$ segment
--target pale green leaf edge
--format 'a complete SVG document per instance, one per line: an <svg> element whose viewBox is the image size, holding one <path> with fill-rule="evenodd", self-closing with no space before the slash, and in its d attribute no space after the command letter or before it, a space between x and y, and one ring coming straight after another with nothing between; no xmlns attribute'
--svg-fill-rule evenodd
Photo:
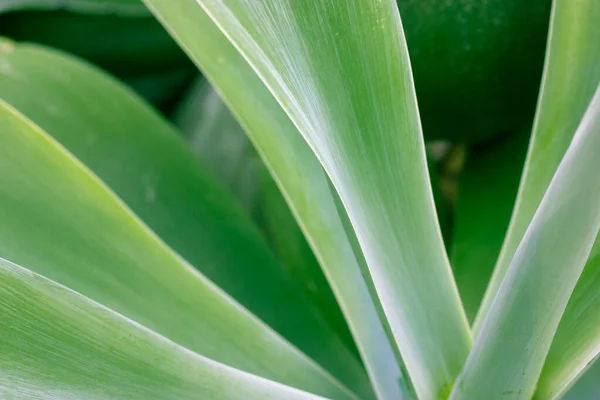
<svg viewBox="0 0 600 400"><path fill-rule="evenodd" d="M3 398L26 399L157 399L175 398L182 399L196 399L200 397L215 399L316 399L320 397L243 372L203 357L185 348L84 296L27 269L0 258L0 308L4 323L0 330L2 382L0 394Z"/></svg>
<svg viewBox="0 0 600 400"><path fill-rule="evenodd" d="M66 149L52 137L2 99L0 99L0 113L14 115L26 124L40 141L54 150L76 169L109 197L134 222L138 229L150 238L157 246L165 251L191 277L198 280L207 291L211 293L222 302L223 306L228 308L238 315L242 323L257 327L263 333L262 344L256 342L252 343L252 347L274 346L283 350L282 354L286 353L306 368L308 375L304 377L292 376L278 376L281 380L293 382L300 378L295 384L302 386L301 381L305 381L312 391L324 390L329 393L335 393L344 398L355 398L357 397L335 379L332 375L288 342L210 281L196 269L190 265L175 252L159 237L139 219L117 195L101 180ZM273 373L279 369L276 365L271 365L271 371L264 370L263 373ZM323 379L318 385L312 386L317 381L311 381L318 376L319 381ZM316 374L311 378L305 380L310 374ZM328 385L320 385L326 381Z"/></svg>

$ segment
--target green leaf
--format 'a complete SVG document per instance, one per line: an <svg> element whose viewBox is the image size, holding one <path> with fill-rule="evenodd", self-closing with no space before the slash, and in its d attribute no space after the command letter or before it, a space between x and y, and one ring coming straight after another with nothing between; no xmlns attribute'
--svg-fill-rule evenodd
<svg viewBox="0 0 600 400"><path fill-rule="evenodd" d="M517 203L499 261L476 323L476 328L480 325L505 273L515 248L523 233L573 135L576 127L600 80L600 47L593 38L600 36L600 5L596 2L587 0L575 2L556 0L553 9L545 72L534 131ZM591 257L572 295L558 328L538 384L538 395L548 399L559 394L597 354L600 343L600 336L597 332L600 325L600 300L597 295L597 289L600 282L599 263L598 257ZM592 255L598 252L597 244Z"/></svg>
<svg viewBox="0 0 600 400"><path fill-rule="evenodd" d="M452 392L451 399L529 399L533 394L551 343L568 301L582 272L600 228L600 176L597 172L600 164L600 85L596 93L532 220L510 264L508 271L484 320L464 368Z"/></svg>
<svg viewBox="0 0 600 400"><path fill-rule="evenodd" d="M256 70L319 158L340 196L357 235L395 339L419 396L432 399L445 396L465 360L471 342L469 330L445 252L428 179L425 152L407 51L397 8L393 1L349 4L326 0L308 1L275 0L259 2L201 0L200 4Z"/></svg>
<svg viewBox="0 0 600 400"><path fill-rule="evenodd" d="M554 398L565 391L572 382L580 376L600 352L600 334L598 330L600 326L600 298L599 294L600 276L600 236L596 241L584 270L572 294L553 341L538 383L536 394L537 398Z"/></svg>
<svg viewBox="0 0 600 400"><path fill-rule="evenodd" d="M153 0L147 2L158 16L218 89L226 103L230 106L259 152L285 196L322 267L338 300L379 397L384 399L400 397L401 373L367 288L335 207L325 175L319 163L297 130L261 81L194 0L175 1L165 0Z"/></svg>
<svg viewBox="0 0 600 400"><path fill-rule="evenodd" d="M244 131L216 92L205 79L200 78L192 86L175 111L172 118L194 150L207 166L232 193L261 230L264 236L270 243L282 265L289 270L295 281L301 283L307 296L316 304L324 315L326 320L346 341L351 348L356 349L346 323L322 270L279 189Z"/></svg>
<svg viewBox="0 0 600 400"><path fill-rule="evenodd" d="M493 271L510 219L516 196L525 158L529 136L521 132L506 137L502 137L469 146L465 163L459 177L459 185L454 218L454 227L450 260L465 310L470 321L474 319Z"/></svg>
<svg viewBox="0 0 600 400"><path fill-rule="evenodd" d="M207 398L214 399L318 399L314 396L234 369L197 355L185 349L89 299L26 269L0 258L0 312L3 321L0 331L2 382L0 393L4 399L94 399L150 400ZM32 129L21 121L11 121L10 125L3 119L3 129L11 129L11 134ZM6 111L0 107L0 114Z"/></svg>
<svg viewBox="0 0 600 400"><path fill-rule="evenodd" d="M129 317L193 351L237 368L320 394L339 396L342 392L330 376L221 291L174 252L145 225L97 178L48 135L40 130L33 130L26 136L3 134L0 139L0 212L3 223L0 229L0 255L73 289ZM212 279L240 297L249 306L287 335L302 339L308 351L357 373L358 380L362 373L357 361L336 336L327 334L327 327L304 307L305 299L297 294L295 286L278 276L282 271L256 231L219 185L205 171L168 125L146 106L119 85L95 71L68 58L31 46L18 47L2 54L2 95L50 131L114 189L129 206L164 239Z"/></svg>
<svg viewBox="0 0 600 400"><path fill-rule="evenodd" d="M538 108L530 145L515 207L507 235L491 280L474 326L474 332L477 332L501 284L513 256L575 132L600 80L600 47L595 39L600 36L600 6L596 0L583 0L574 2L567 0L554 0L544 75L539 98Z"/></svg>

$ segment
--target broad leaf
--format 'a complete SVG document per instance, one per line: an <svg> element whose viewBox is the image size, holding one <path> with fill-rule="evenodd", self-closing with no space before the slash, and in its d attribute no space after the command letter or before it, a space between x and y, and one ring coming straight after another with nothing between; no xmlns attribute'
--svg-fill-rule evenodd
<svg viewBox="0 0 600 400"><path fill-rule="evenodd" d="M202 0L201 5L259 74L316 154L337 190L355 230L390 326L418 395L425 398L437 398L447 394L466 357L470 344L470 333L445 252L433 202L427 171L426 159L407 51L397 8L394 2L354 3L349 4L322 0L312 1L271 0L262 2Z"/></svg>
<svg viewBox="0 0 600 400"><path fill-rule="evenodd" d="M0 313L2 320L0 331L0 342L2 381L0 396L5 399L105 399L138 400L188 399L208 398L213 399L317 399L317 397L234 369L197 355L79 294L13 263L0 259ZM26 130L31 128L19 123L9 127L5 121L2 129Z"/></svg>
<svg viewBox="0 0 600 400"><path fill-rule="evenodd" d="M344 393L330 376L195 270L142 223L109 188L45 132L31 127L25 134L7 133L0 136L0 212L3 223L0 229L0 254L85 295L169 338L184 347L231 366L320 394L338 396ZM100 110L94 106L102 101L102 89L84 90L84 97L74 97L69 101L68 85L47 79L46 90L59 86L63 97L45 97L57 101L43 104L45 110L15 96L11 98L30 113L39 112L35 117L67 143L107 180L140 215L152 214L149 219L165 237L179 227L172 224L187 215L183 208L170 208L193 195L197 201L193 222L205 221L205 230L195 229L199 240L209 232L220 235L214 226L229 230L228 241L220 244L227 250L238 241L237 262L248 256L265 265L253 265L254 269L267 266L271 256L259 250L262 242L255 231L243 230L243 214L228 203L225 194L202 170L168 126L140 102L109 81L81 80L79 90L85 84L102 86L108 84L109 102ZM55 71L69 71L66 79L78 81L77 74L96 73L67 59L60 64L61 57L33 48L37 65L56 65ZM227 251L217 251L204 240L207 258L201 265L207 273L210 266L226 264ZM118 131L102 130L102 121L117 121L120 112L129 122ZM81 124L61 127L59 119L51 116L58 111L63 120ZM287 320L288 328L301 329L295 316ZM143 152L131 152L133 143L144 143ZM12 121L14 112L4 111L6 125ZM85 98L95 92L94 103L86 105ZM287 305L288 292L278 297ZM5 80L2 93L11 93ZM95 156L107 151L114 157ZM80 119L66 118L71 113L79 115ZM326 343L335 346L335 335ZM173 182L160 178L178 176ZM37 86L42 98L45 86ZM13 52L17 58L21 50L17 48ZM218 212L208 217L202 213ZM187 196L177 194L185 189ZM209 224L214 217L223 217ZM28 55L27 46L21 54ZM86 117L93 123L85 125ZM109 145L119 142L123 147ZM135 140L142 134L144 141ZM203 189L212 188L208 195ZM60 100L69 102L67 108Z"/></svg>
<svg viewBox="0 0 600 400"><path fill-rule="evenodd" d="M516 252L495 298L484 320L464 368L452 392L451 399L507 398L528 399L532 396L553 338L568 301L582 272L600 228L600 176L597 172L600 165L600 85L597 90L566 153L561 162Z"/></svg>
<svg viewBox="0 0 600 400"><path fill-rule="evenodd" d="M344 314L379 397L384 398L400 398L400 385L406 385L401 379L400 370L364 281L334 204L325 175L319 163L292 123L260 80L194 0L173 1L169 0L152 0L147 2L158 16L218 89L225 101L232 109L262 157L282 191L322 266Z"/></svg>

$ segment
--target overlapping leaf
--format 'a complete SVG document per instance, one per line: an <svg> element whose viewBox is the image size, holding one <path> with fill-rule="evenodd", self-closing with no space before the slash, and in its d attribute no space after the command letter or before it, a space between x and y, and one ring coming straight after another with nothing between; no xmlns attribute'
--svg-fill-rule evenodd
<svg viewBox="0 0 600 400"><path fill-rule="evenodd" d="M476 322L476 330L480 326L508 267L509 262L549 183L552 175L571 140L580 119L600 80L600 47L594 38L600 36L600 6L594 1L571 2L556 0L553 10L544 78L533 135L516 206L502 252ZM555 397L595 356L600 340L597 330L600 323L596 295L598 262L595 257L591 257L573 294L560 324L538 385L538 397Z"/></svg>
<svg viewBox="0 0 600 400"><path fill-rule="evenodd" d="M5 399L88 399L92 400L111 399L134 400L193 399L204 398L228 400L235 399L317 399L317 397L231 368L197 355L72 291L8 261L0 259L0 314L2 318L0 341L2 380L0 396ZM4 118L5 109L1 109L4 133L32 129L21 121L9 125Z"/></svg>
<svg viewBox="0 0 600 400"><path fill-rule="evenodd" d="M432 199L421 130L407 52L397 7L394 2L344 3L325 1L298 1L276 0L258 2L203 0L200 4L255 69L317 155L334 184L347 211L366 259L387 318L418 395L429 399L446 395L466 357L470 344L470 334L445 253Z"/></svg>
<svg viewBox="0 0 600 400"><path fill-rule="evenodd" d="M101 182L42 131L32 130L29 136L2 135L2 197L1 254L84 294L195 351L235 367L317 392L334 383L328 375L201 276L143 225ZM227 274L215 267L227 265L227 257L234 258L229 265L242 265L243 257L265 263L252 268L264 268L272 257L260 249L261 241L256 232L243 226L246 221L220 188L204 173L167 124L116 84L86 67L38 49L25 47L3 56L3 94L50 130L112 185L128 204L143 216L152 214L148 219L160 234L172 241L176 230L203 221L203 229L196 227L196 243L217 225L224 230L227 217L231 219L229 240L219 244L232 252L209 250L220 243L205 240L202 248L194 250L211 258L198 259L205 273L215 268L223 279ZM28 77L37 83L40 103L19 96L13 84L26 86L26 63L19 69L6 68L26 59L31 50L36 61L47 60L39 66L55 65L58 75L32 74ZM298 324L302 308L291 317L282 311L288 331L310 328ZM79 91L60 81L61 71L73 83L81 75L92 79L79 81L78 90L87 84L90 90ZM288 304L288 295L266 287L266 295L281 295L282 307ZM190 197L199 203L184 209L169 206L185 206ZM317 339L335 347L336 337ZM183 221L187 214L189 225L173 226L174 221ZM183 180L187 196L178 195ZM103 130L115 122L119 128ZM94 92L93 102L85 101ZM348 363L357 361L349 354ZM174 175L178 178L171 181L165 178ZM69 113L80 118L65 118ZM216 215L201 214L212 210ZM102 108L95 107L107 100Z"/></svg>
<svg viewBox="0 0 600 400"><path fill-rule="evenodd" d="M148 11L140 0L3 0L0 4L0 13L8 11L23 10L59 10L63 9L86 14L96 14L100 15L105 14L125 15L130 16L147 15Z"/></svg>
<svg viewBox="0 0 600 400"><path fill-rule="evenodd" d="M55 138L107 183L125 203L169 245L216 284L308 354L351 382L364 376L356 359L332 330L289 273L279 264L256 229L228 194L176 136L174 131L127 91L105 76L68 58L35 47L18 46L2 58L10 71L0 75L0 95L28 116ZM24 240L21 251L29 254L28 244Z"/></svg>
<svg viewBox="0 0 600 400"><path fill-rule="evenodd" d="M516 204L506 238L489 287L484 298L474 329L476 333L492 302L507 270L510 262L567 148L600 80L600 47L594 38L600 36L600 5L594 0L585 0L574 2L566 0L554 0L547 52L545 69L534 127Z"/></svg>
<svg viewBox="0 0 600 400"><path fill-rule="evenodd" d="M597 90L566 153L561 162L511 262L505 277L483 322L466 364L452 392L451 399L497 398L528 399L532 396L558 325L591 251L600 227L600 176L597 172L600 165L600 85Z"/></svg>
<svg viewBox="0 0 600 400"><path fill-rule="evenodd" d="M595 362L589 366L582 375L582 377L573 383L573 385L569 387L564 396L560 397L563 400L595 400L600 398L600 363ZM533 399L536 399L535 395Z"/></svg>
<svg viewBox="0 0 600 400"><path fill-rule="evenodd" d="M256 147L282 191L322 266L347 320L374 385L376 391L381 398L400 398L400 385L407 385L402 379L399 368L362 276L360 270L339 218L322 168L301 136L261 81L194 0L175 1L165 0L153 0L147 2L158 16L218 89L225 101L229 104Z"/></svg>
<svg viewBox="0 0 600 400"><path fill-rule="evenodd" d="M584 270L570 299L566 310L555 336L537 387L537 398L554 398L563 393L578 378L600 353L600 293L599 289L600 281L600 240L597 239Z"/></svg>

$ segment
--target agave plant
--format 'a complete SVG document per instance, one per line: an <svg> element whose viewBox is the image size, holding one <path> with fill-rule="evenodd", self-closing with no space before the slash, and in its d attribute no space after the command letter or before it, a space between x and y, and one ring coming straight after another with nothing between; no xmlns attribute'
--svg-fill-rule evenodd
<svg viewBox="0 0 600 400"><path fill-rule="evenodd" d="M593 0L455 2L367 0L1 0L0 9L0 101L0 397L8 399L516 399L599 399L598 370L593 363L600 350L600 184L600 2ZM458 190L446 175L458 159ZM191 86L191 60L203 74ZM441 159L435 148L451 148Z"/></svg>

